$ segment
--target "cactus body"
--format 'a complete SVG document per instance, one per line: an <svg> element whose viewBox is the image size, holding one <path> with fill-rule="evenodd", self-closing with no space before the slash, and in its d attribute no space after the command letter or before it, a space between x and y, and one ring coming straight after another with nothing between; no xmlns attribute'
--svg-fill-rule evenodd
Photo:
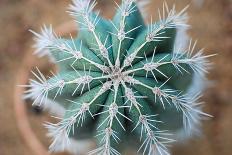
<svg viewBox="0 0 232 155"><path fill-rule="evenodd" d="M70 13L75 19L79 26L80 31L77 38L64 39L56 35L53 31L51 27L44 27L41 34L33 32L36 36L36 46L38 50L36 52L42 55L49 55L55 62L59 68L59 72L48 79L39 71L32 73L36 76L37 80L30 80L29 89L26 94L26 98L30 98L34 99L33 104L45 106L48 100L54 100L55 104L59 104L65 111L63 118L57 123L49 123L45 124L53 141L50 147L51 151L63 150L67 148L70 143L69 138L79 139L92 138L96 136L97 149L88 153L92 154L115 155L120 154L122 144L128 138L141 143L140 151L144 154L155 155L168 155L169 151L166 145L174 141L169 133L175 134L182 129L190 133L199 125L202 118L209 115L201 111L201 107L198 100L202 92L188 91L193 87L198 79L199 75L203 77L207 70L209 63L206 58L210 56L204 56L201 50L194 54L193 52L196 44L190 45L189 48L183 49L177 47L176 42L178 36L179 30L187 28L185 12L186 8L179 12L176 12L174 7L170 10L165 3L162 12L159 12L160 17L158 22L147 24L144 23L142 16L135 0L123 0L112 20L106 20L97 13L93 11L96 3L89 0L73 0L73 4L70 7ZM45 49L46 53L42 53Z"/></svg>

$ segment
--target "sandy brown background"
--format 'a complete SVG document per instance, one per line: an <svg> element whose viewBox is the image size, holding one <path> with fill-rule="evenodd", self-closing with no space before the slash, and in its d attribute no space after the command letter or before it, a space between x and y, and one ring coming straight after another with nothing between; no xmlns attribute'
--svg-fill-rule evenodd
<svg viewBox="0 0 232 155"><path fill-rule="evenodd" d="M232 2L229 0L205 0L204 4L201 8L194 6L190 0L166 0L170 4L176 3L178 10L188 4L192 4L188 11L191 18L189 23L193 26L189 33L194 39L198 39L198 48L204 47L207 54L218 53L218 56L211 59L214 64L214 68L209 75L209 79L214 82L211 88L208 89L204 97L206 104L205 111L215 116L214 118L204 123L203 130L204 136L200 138L196 138L173 148L173 155L232 155ZM0 0L0 155L32 155L21 138L17 129L13 108L13 89L17 83L14 82L18 75L16 73L26 52L30 51L32 43L32 34L28 33L28 29L38 30L44 23L56 26L71 19L66 12L69 1L65 0ZM34 112L28 106L28 112L31 124L34 130L42 142L45 146L49 146L49 139L45 138L46 131L42 126L42 122L49 119L49 115L45 112L39 115ZM113 14L113 2L110 0L99 0L99 8L103 9L104 16L110 18ZM157 8L161 6L161 0L153 0L146 10L155 17Z"/></svg>

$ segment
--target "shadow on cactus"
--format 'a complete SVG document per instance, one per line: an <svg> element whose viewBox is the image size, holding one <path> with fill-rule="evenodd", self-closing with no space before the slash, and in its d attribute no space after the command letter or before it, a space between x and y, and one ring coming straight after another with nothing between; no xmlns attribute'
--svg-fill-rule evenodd
<svg viewBox="0 0 232 155"><path fill-rule="evenodd" d="M202 95L204 79L210 64L207 58L211 56L204 56L201 49L194 54L196 42L186 47L187 36L185 32L188 28L186 11L187 7L177 13L174 8L169 9L165 3L159 14L159 21L145 24L138 6L136 0L123 0L121 5L116 4L118 8L116 14L111 21L99 16L99 12L93 12L96 3L89 0L74 0L69 10L79 27L79 32L77 38L64 39L56 35L50 27L43 27L40 34L32 31L36 37L36 53L42 56L47 55L56 63L59 69L59 73L47 79L38 69L33 73L37 80L30 80L25 97L33 99L33 104L51 108L59 107L63 113L58 123L46 123L45 127L49 129L49 135L53 141L50 147L50 151L61 151L67 149L71 144L70 139L90 139L95 137L97 148L88 154L119 155L130 140L137 144L140 153L152 155L169 155L168 145L178 139L196 134L203 118L211 116L201 111L201 104L198 100Z"/></svg>

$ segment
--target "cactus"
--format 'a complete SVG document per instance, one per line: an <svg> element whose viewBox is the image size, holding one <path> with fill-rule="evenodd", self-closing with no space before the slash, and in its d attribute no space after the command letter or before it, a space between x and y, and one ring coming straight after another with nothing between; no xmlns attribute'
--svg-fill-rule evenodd
<svg viewBox="0 0 232 155"><path fill-rule="evenodd" d="M210 55L203 55L203 50L199 50L194 54L196 43L189 42L190 46L184 49L185 37L180 35L188 28L186 12L187 7L177 13L174 6L170 10L165 2L161 11L159 11L159 22L145 24L136 0L122 0L122 5L116 4L118 8L112 21L99 16L99 12L93 12L96 2L89 0L74 0L68 12L74 17L79 29L77 38L70 37L70 39L62 38L56 34L51 27L43 27L41 33L34 32L36 44L36 53L42 56L47 55L55 62L59 69L58 73L47 78L38 70L33 73L37 80L31 79L24 97L34 99L33 105L54 107L58 103L64 110L63 118L57 117L59 123L46 123L44 127L48 128L49 134L53 141L50 147L50 151L58 151L67 149L70 144L70 139L83 139L95 137L97 148L88 154L119 155L127 140L139 143L139 151L144 154L155 155L170 155L167 144L172 144L180 131L184 131L188 135L192 135L198 128L203 118L211 116L202 111L199 99L202 95L202 89L197 89L208 70L210 63L207 59Z"/></svg>

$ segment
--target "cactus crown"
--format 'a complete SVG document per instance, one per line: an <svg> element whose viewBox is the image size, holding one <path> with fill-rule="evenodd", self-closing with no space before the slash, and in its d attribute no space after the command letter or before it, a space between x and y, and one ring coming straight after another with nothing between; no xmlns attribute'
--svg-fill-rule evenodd
<svg viewBox="0 0 232 155"><path fill-rule="evenodd" d="M141 145L139 149L143 154L156 155L166 155L170 154L166 145L174 141L170 133L176 133L183 128L187 132L195 130L203 117L209 115L201 111L201 104L197 101L201 95L201 92L190 93L188 90L194 87L194 81L198 75L204 76L207 71L209 64L207 60L208 56L204 56L201 50L194 54L196 43L192 44L190 43L189 48L184 49L177 46L178 35L179 31L189 26L186 23L186 8L179 12L175 12L175 6L171 9L164 3L162 11L159 11L159 21L146 25L138 8L136 0L123 0L121 5L117 5L118 9L112 20L107 20L99 16L99 12L93 12L96 1L86 0L73 0L73 4L70 6L69 13L74 17L76 22L79 26L79 32L77 38L64 39L54 33L52 27L44 27L40 34L32 31L36 37L36 53L42 56L46 55L50 56L59 67L59 72L57 75L53 74L48 79L37 69L38 73L33 72L37 80L30 80L29 89L26 93L26 98L31 98L34 100L33 104L45 106L49 100L54 100L54 105L59 104L65 109L65 113L58 123L45 123L53 142L50 147L51 151L65 150L70 143L69 138L81 139L84 138L90 138L96 135L97 148L89 154L119 155L120 145L127 139L131 139L140 141Z"/></svg>

